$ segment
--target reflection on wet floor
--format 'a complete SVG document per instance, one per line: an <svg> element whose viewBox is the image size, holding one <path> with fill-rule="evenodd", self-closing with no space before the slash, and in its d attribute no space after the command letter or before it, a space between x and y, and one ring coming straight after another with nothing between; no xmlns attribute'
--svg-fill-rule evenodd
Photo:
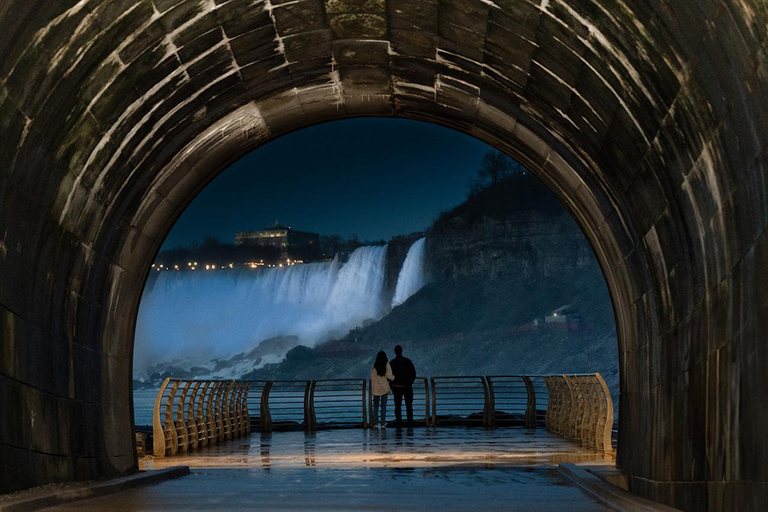
<svg viewBox="0 0 768 512"><path fill-rule="evenodd" d="M553 466L563 462L585 462L614 465L614 456L581 447L578 443L549 433L542 429L455 427L422 428L369 430L357 429L322 430L315 432L293 432L255 433L249 438L231 441L210 448L173 457L157 459L150 456L140 459L141 469L155 469L177 465L187 465L193 468L287 468L310 467L341 468L372 467L395 468L462 466L498 467L503 466Z"/></svg>
<svg viewBox="0 0 768 512"><path fill-rule="evenodd" d="M575 487L565 484L553 468L485 467L462 466L458 467L411 468L342 468L194 469L189 476L154 485L126 491L113 495L74 503L54 508L71 512L93 511L104 512L120 512L158 510L191 511L234 510L319 511L402 511L485 512L533 511L542 512L592 512L608 510Z"/></svg>

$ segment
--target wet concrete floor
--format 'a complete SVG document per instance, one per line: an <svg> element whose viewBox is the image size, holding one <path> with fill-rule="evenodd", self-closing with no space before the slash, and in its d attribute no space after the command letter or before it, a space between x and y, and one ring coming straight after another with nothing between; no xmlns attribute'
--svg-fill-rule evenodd
<svg viewBox="0 0 768 512"><path fill-rule="evenodd" d="M552 470L544 468L502 468L445 467L441 468L307 469L197 469L188 476L156 485L52 509L62 511L98 510L103 511L197 510L270 510L333 511L370 510L424 511L429 510L452 511L506 511L579 512L608 510L574 487L565 485Z"/></svg>
<svg viewBox="0 0 768 512"><path fill-rule="evenodd" d="M583 448L577 443L549 433L542 429L457 427L369 430L357 429L322 430L315 432L277 432L269 434L254 433L251 437L232 441L191 453L165 458L144 457L140 462L141 469L156 469L178 465L186 465L192 468L282 468L315 467L338 468L381 467L385 468L408 467L433 467L463 465L484 466L555 466L562 462L614 465L614 456Z"/></svg>
<svg viewBox="0 0 768 512"><path fill-rule="evenodd" d="M556 467L561 461L613 466L613 458L540 430L440 427L396 430L331 430L312 433L297 432L255 433L250 438L233 441L195 453L161 459L145 458L141 461L142 470L187 464L193 470L191 475L156 485L51 509L63 511L88 510L119 511L152 510L391 510L414 511L431 510L454 511L593 511L608 510L574 487L567 485L558 477Z"/></svg>

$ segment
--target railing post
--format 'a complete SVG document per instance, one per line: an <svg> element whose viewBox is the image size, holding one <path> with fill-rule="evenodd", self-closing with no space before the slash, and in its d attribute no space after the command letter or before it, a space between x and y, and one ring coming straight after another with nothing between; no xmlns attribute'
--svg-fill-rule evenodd
<svg viewBox="0 0 768 512"><path fill-rule="evenodd" d="M239 438L239 418L237 409L238 409L240 385L240 381L233 381L230 396L229 411L230 421L230 439L235 439Z"/></svg>
<svg viewBox="0 0 768 512"><path fill-rule="evenodd" d="M174 408L176 397L176 393L180 384L180 380L174 380L170 383L171 388L165 404L165 419L166 441L166 445L168 449L168 455L175 455L178 451L178 435L175 424L174 415Z"/></svg>
<svg viewBox="0 0 768 512"><path fill-rule="evenodd" d="M545 430L550 431L551 429L551 414L554 408L554 398L553 391L549 383L549 376L543 376L542 379L547 387L548 401L547 408L545 412Z"/></svg>
<svg viewBox="0 0 768 512"><path fill-rule="evenodd" d="M593 411L594 416L593 421L591 437L591 443L594 448L601 449L601 445L599 437L603 416L603 399L601 395L602 391L599 381L596 375L593 375L592 378L595 400Z"/></svg>
<svg viewBox="0 0 768 512"><path fill-rule="evenodd" d="M378 421L373 417L374 413L373 400L372 387L372 383L370 379L367 379L367 385L368 391L364 399L367 403L367 412L368 422L372 429L374 424Z"/></svg>
<svg viewBox="0 0 768 512"><path fill-rule="evenodd" d="M223 441L225 432L224 427L223 414L224 416L224 394L226 390L226 383L220 380L217 384L214 406L216 431L215 439L217 444Z"/></svg>
<svg viewBox="0 0 768 512"><path fill-rule="evenodd" d="M269 405L269 395L274 381L270 380L265 385L262 392L260 407L260 416L261 432L272 432L272 426L271 415Z"/></svg>
<svg viewBox="0 0 768 512"><path fill-rule="evenodd" d="M240 433L239 416L238 412L241 383L238 381L233 381L230 395L229 406L230 428L230 439L236 439L240 437Z"/></svg>
<svg viewBox="0 0 768 512"><path fill-rule="evenodd" d="M573 395L569 381L567 376L563 375L558 377L562 378L561 385L562 389L563 405L561 419L561 434L568 438L572 437L571 432L571 418L573 411Z"/></svg>
<svg viewBox="0 0 768 512"><path fill-rule="evenodd" d="M604 412L600 416L602 425L598 424L597 431L598 448L608 453L613 452L612 438L613 416L613 405L610 391L600 373L594 374L598 382L600 390L601 407L604 407Z"/></svg>
<svg viewBox="0 0 768 512"><path fill-rule="evenodd" d="M589 375L581 376L581 387L583 391L583 397L584 401L583 405L584 409L581 421L581 429L580 436L582 443L588 446L589 445L588 434L592 417L592 407L594 403L591 380Z"/></svg>
<svg viewBox="0 0 768 512"><path fill-rule="evenodd" d="M586 385L588 389L588 394L587 415L585 419L585 426L582 439L589 447L596 448L597 446L596 438L597 424L599 420L599 392L596 379L594 375L588 375L586 378Z"/></svg>
<svg viewBox="0 0 768 512"><path fill-rule="evenodd" d="M429 382L427 378L423 378L423 380L425 391L425 409L426 407L425 415L426 413L425 420L425 427L430 427L430 393Z"/></svg>
<svg viewBox="0 0 768 512"><path fill-rule="evenodd" d="M216 395L218 392L219 383L215 381L211 381L207 390L206 403L206 420L207 442L208 447L216 442L216 422L215 407Z"/></svg>
<svg viewBox="0 0 768 512"><path fill-rule="evenodd" d="M197 396L202 381L193 381L194 385L186 406L187 416L186 420L188 429L188 445L190 450L196 450L198 447L199 440L197 410Z"/></svg>
<svg viewBox="0 0 768 512"><path fill-rule="evenodd" d="M247 388L249 384L245 381L241 381L239 384L239 388L237 397L236 408L236 414L238 426L238 437L244 437L246 434L245 418L244 409L244 399L247 394Z"/></svg>
<svg viewBox="0 0 768 512"><path fill-rule="evenodd" d="M227 439L228 431L228 423L227 397L230 385L227 381L222 381L220 388L218 404L219 412L219 420L218 441L222 442Z"/></svg>
<svg viewBox="0 0 768 512"><path fill-rule="evenodd" d="M209 389L209 393L206 401L207 415L208 444L209 446L216 443L217 432L216 413L216 397L218 393L220 383L217 381L212 381Z"/></svg>
<svg viewBox="0 0 768 512"><path fill-rule="evenodd" d="M554 398L554 405L551 417L551 430L553 433L560 434L562 433L562 421L564 405L564 396L563 389L564 379L560 376L549 376L549 383L552 387L551 394Z"/></svg>
<svg viewBox="0 0 768 512"><path fill-rule="evenodd" d="M370 424L369 421L367 407L367 392L368 388L366 379L362 379L362 415L363 429L368 428Z"/></svg>
<svg viewBox="0 0 768 512"><path fill-rule="evenodd" d="M249 436L251 433L251 423L250 414L248 408L248 404L247 400L253 383L252 381L246 381L241 404L242 411L243 425L243 430L244 436Z"/></svg>
<svg viewBox="0 0 768 512"><path fill-rule="evenodd" d="M231 439L232 430L231 419L231 398L234 381L225 381L221 405L222 428L221 439L226 440Z"/></svg>
<svg viewBox="0 0 768 512"><path fill-rule="evenodd" d="M483 425L486 427L492 427L495 423L495 399L491 377L480 376L484 391L485 397L484 404Z"/></svg>
<svg viewBox="0 0 768 512"><path fill-rule="evenodd" d="M225 398L226 411L225 418L225 439L230 440L235 438L236 423L233 418L234 414L234 399L237 386L235 381L230 381L227 387Z"/></svg>
<svg viewBox="0 0 768 512"><path fill-rule="evenodd" d="M210 432L210 436L209 445L218 444L220 414L219 413L219 396L221 389L221 381L214 381L212 385L211 392L209 399L210 417L209 416Z"/></svg>
<svg viewBox="0 0 768 512"><path fill-rule="evenodd" d="M536 397L530 376L523 376L522 378L526 387L527 399L525 417L524 424L525 428L536 428Z"/></svg>
<svg viewBox="0 0 768 512"><path fill-rule="evenodd" d="M166 378L161 386L155 401L153 412L153 452L155 457L159 458L165 456L166 448L166 436L163 423L161 422L160 415L160 409L164 392L170 382L170 378Z"/></svg>
<svg viewBox="0 0 768 512"><path fill-rule="evenodd" d="M567 382L564 376L560 375L554 377L558 390L558 398L559 404L555 432L559 434L567 437L567 424L570 408L570 395Z"/></svg>
<svg viewBox="0 0 768 512"><path fill-rule="evenodd" d="M575 375L577 376L569 376L569 382L571 385L573 399L572 424L573 438L581 442L581 435L584 412L584 399L583 390L581 386L581 376Z"/></svg>
<svg viewBox="0 0 768 512"><path fill-rule="evenodd" d="M206 416L205 401L206 394L211 383L205 381L201 383L201 388L197 396L197 404L196 402L197 415L198 446L202 447L208 445L208 437Z"/></svg>
<svg viewBox="0 0 768 512"><path fill-rule="evenodd" d="M243 381L235 381L235 391L233 405L233 415L235 427L234 434L236 439L242 437L243 433L243 428L241 410L241 402L244 385Z"/></svg>
<svg viewBox="0 0 768 512"><path fill-rule="evenodd" d="M176 413L176 418L175 423L178 439L178 451L181 453L186 453L188 448L189 442L188 430L187 430L185 409L187 393L191 385L191 381L183 381L184 383L183 387L179 384L181 390L178 397L178 400L175 405Z"/></svg>
<svg viewBox="0 0 768 512"><path fill-rule="evenodd" d="M251 422L250 413L248 407L248 399L253 382L251 381L246 381L243 394L242 401L241 405L242 409L244 436L250 436L251 432Z"/></svg>
<svg viewBox="0 0 768 512"><path fill-rule="evenodd" d="M600 421L600 390L598 386L597 378L593 375L588 375L587 380L589 384L590 397L589 412L589 428L584 434L588 445L593 448L597 448L597 425Z"/></svg>
<svg viewBox="0 0 768 512"><path fill-rule="evenodd" d="M430 380L432 408L432 426L434 427L436 426L437 416L436 392L435 381L434 376Z"/></svg>
<svg viewBox="0 0 768 512"><path fill-rule="evenodd" d="M550 376L549 381L552 386L552 394L554 397L555 407L553 407L552 416L552 422L551 431L554 433L560 434L562 422L562 412L564 405L564 401L562 385L563 383L562 378L557 376Z"/></svg>
<svg viewBox="0 0 768 512"><path fill-rule="evenodd" d="M307 381L305 386L304 407L304 417L305 429L308 431L314 431L316 428L316 420L314 408L314 398L316 381L312 380L313 381Z"/></svg>
<svg viewBox="0 0 768 512"><path fill-rule="evenodd" d="M557 416L559 408L559 396L556 382L553 376L548 376L545 380L548 389L549 401L546 420L547 430L551 432L556 432Z"/></svg>

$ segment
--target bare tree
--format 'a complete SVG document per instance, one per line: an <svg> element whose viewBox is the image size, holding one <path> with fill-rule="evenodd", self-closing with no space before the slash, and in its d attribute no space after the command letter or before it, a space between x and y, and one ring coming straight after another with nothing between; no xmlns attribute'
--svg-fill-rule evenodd
<svg viewBox="0 0 768 512"><path fill-rule="evenodd" d="M489 180L491 184L495 184L513 173L519 165L506 155L498 151L489 151L483 155L481 167L477 171L479 178L484 181Z"/></svg>

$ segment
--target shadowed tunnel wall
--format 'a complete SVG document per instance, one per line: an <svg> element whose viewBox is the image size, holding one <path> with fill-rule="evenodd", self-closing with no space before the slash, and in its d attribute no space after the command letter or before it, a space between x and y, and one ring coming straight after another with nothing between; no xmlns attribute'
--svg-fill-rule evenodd
<svg viewBox="0 0 768 512"><path fill-rule="evenodd" d="M637 493L691 510L768 509L768 411L766 335L768 331L768 181L766 177L768 127L767 4L761 0L538 0L5 0L0 7L0 414L0 493L54 481L114 476L137 470L132 434L131 377L133 335L140 294L150 265L166 233L195 194L231 162L274 137L315 123L353 116L394 116L438 123L470 134L509 153L536 172L559 196L580 223L604 269L616 311L620 356L621 416L618 464ZM343 160L343 153L317 156Z"/></svg>

